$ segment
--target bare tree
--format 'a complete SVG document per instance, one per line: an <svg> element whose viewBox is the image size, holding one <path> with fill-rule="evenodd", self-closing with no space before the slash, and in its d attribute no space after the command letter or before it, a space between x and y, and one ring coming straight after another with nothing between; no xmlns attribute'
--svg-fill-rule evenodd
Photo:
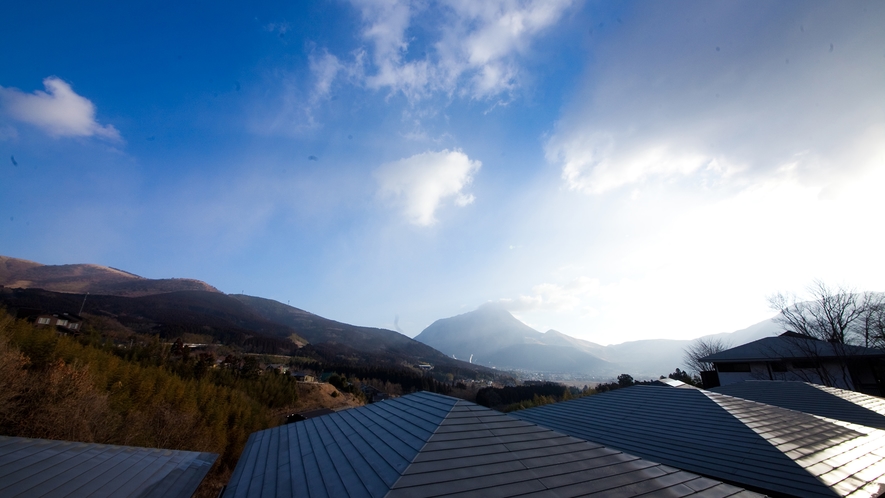
<svg viewBox="0 0 885 498"><path fill-rule="evenodd" d="M773 319L789 332L794 348L809 359L805 371L810 377L809 381L837 387L846 387L837 384L838 377L826 367L822 358L831 357L837 361L843 379L851 378L849 371L856 370L858 349L854 346L873 347L882 346L885 329L885 302L881 293L866 292L861 294L852 288L843 286L832 287L816 279L806 290L811 299L801 300L793 294L779 293L769 297L769 306L780 313ZM793 369L792 374L797 375L803 372Z"/></svg>
<svg viewBox="0 0 885 498"><path fill-rule="evenodd" d="M885 348L885 295L878 293L868 293L865 299L867 305L864 310L860 320L860 329L863 340L864 347L868 347Z"/></svg>
<svg viewBox="0 0 885 498"><path fill-rule="evenodd" d="M685 348L683 361L689 370L700 376L701 372L713 370L713 364L710 362L701 361L702 358L731 348L731 345L725 340L718 338L700 338L691 343Z"/></svg>
<svg viewBox="0 0 885 498"><path fill-rule="evenodd" d="M876 293L858 293L852 288L840 286L834 289L818 279L806 289L812 299L800 300L793 294L778 293L768 298L770 307L780 313L773 319L787 330L813 338L836 344L852 344L859 345L870 342L864 336L863 326L865 316L870 316L871 327L874 319L870 311L882 305L881 295Z"/></svg>

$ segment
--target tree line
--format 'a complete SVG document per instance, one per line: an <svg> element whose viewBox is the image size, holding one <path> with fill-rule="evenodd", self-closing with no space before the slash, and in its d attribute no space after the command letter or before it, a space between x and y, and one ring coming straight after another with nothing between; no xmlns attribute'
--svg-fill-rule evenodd
<svg viewBox="0 0 885 498"><path fill-rule="evenodd" d="M508 412L564 401L592 393L590 388L581 389L552 382L542 382L497 388L493 387L481 388L476 395L476 403L483 406L504 412Z"/></svg>
<svg viewBox="0 0 885 498"><path fill-rule="evenodd" d="M377 367L327 363L313 365L327 372L334 372L333 378L328 379L330 383L343 390L347 390L347 384L365 384L375 386L386 385L386 389L379 389L390 394L401 395L421 391L428 391L447 395L451 393L453 387L437 380L428 374L407 368ZM387 392L392 390L396 392Z"/></svg>

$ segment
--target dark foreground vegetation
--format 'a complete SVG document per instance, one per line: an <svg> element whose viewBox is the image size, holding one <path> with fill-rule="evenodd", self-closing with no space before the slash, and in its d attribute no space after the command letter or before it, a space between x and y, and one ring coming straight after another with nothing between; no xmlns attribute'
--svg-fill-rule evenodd
<svg viewBox="0 0 885 498"><path fill-rule="evenodd" d="M655 380L648 380L636 381L630 374L620 374L616 381L608 383L600 383L593 387L586 386L579 388L552 382L529 382L522 385L498 388L494 387L487 387L479 390L475 396L476 403L502 412L508 412L535 407L632 386L654 384ZM687 384L699 387L700 380L677 368L674 372L669 374L668 378L681 381Z"/></svg>
<svg viewBox="0 0 885 498"><path fill-rule="evenodd" d="M536 383L529 383L517 386L509 386L501 388L488 387L479 390L476 395L476 403L499 411L506 412L524 409L567 400L586 395L596 393L589 387L581 389L551 382L538 382Z"/></svg>
<svg viewBox="0 0 885 498"><path fill-rule="evenodd" d="M168 349L155 340L122 349L100 341L96 332L78 339L58 335L52 327L39 328L21 320L13 320L9 314L0 309L0 434L14 436L213 452L221 455L201 488L201 496L214 496L229 476L249 434L274 424L269 407L282 407L296 399L295 383L282 376L261 376L230 370L213 370L197 375L199 360L172 365Z"/></svg>
<svg viewBox="0 0 885 498"><path fill-rule="evenodd" d="M81 334L74 336L61 333L54 327L39 326L15 318L0 307L0 431L2 435L211 452L221 455L198 491L198 496L215 497L229 478L250 433L284 423L287 413L317 408L324 402L341 402L340 392L331 388L333 399L299 400L299 393L309 385L299 384L293 377L262 368L272 359L298 369L331 374L330 383L344 393L350 406L364 403L363 385L394 395L422 390L449 393L456 383L436 380L429 374L410 368L360 366L324 349L302 348L297 356L262 356L220 344L204 350L183 347L181 341L163 343L158 335L139 334L106 317L89 316Z"/></svg>

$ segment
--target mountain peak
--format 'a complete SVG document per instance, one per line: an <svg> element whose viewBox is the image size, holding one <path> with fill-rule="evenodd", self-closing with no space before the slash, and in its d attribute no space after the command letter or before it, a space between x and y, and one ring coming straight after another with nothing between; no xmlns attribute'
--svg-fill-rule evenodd
<svg viewBox="0 0 885 498"><path fill-rule="evenodd" d="M477 309L472 313L477 313L477 312L490 314L494 313L499 314L505 314L512 315L501 302L490 301L484 303L477 307Z"/></svg>
<svg viewBox="0 0 885 498"><path fill-rule="evenodd" d="M490 366L510 368L520 368L537 371L582 372L592 368L604 368L606 362L593 353L602 346L570 337L555 330L542 334L517 319L500 303L490 302L482 305L473 311L449 318L437 320L418 335L416 339L447 354L463 359L471 358L472 362Z"/></svg>
<svg viewBox="0 0 885 498"><path fill-rule="evenodd" d="M418 335L415 339L429 345L450 355L465 359L472 355L485 356L507 345L536 341L541 334L512 316L500 303L489 302L479 306L476 310L448 318L437 320Z"/></svg>

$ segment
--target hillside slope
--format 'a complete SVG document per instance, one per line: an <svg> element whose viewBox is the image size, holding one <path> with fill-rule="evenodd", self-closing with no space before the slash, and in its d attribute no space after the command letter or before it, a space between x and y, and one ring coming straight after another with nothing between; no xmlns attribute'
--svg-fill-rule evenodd
<svg viewBox="0 0 885 498"><path fill-rule="evenodd" d="M54 312L78 313L87 293L83 312L109 316L135 331L174 337L186 333L210 336L214 341L239 346L247 351L292 353L299 347L307 345L300 353L333 363L388 368L412 367L419 363L429 363L437 367L436 373L462 374L469 378L493 378L499 376L494 370L454 359L424 344L391 330L356 326L334 321L267 299L242 295L228 296L202 281L190 279L148 279L125 271L93 264L49 265L0 255L0 304L13 308L31 308Z"/></svg>
<svg viewBox="0 0 885 498"><path fill-rule="evenodd" d="M372 359L376 362L387 363L392 359L413 364L423 362L435 365L487 373L492 373L481 367L456 360L425 344L391 330L350 325L325 318L273 300L245 295L231 295L231 297L246 305L265 319L291 328L315 347L332 346L351 355L358 356L367 360Z"/></svg>
<svg viewBox="0 0 885 498"><path fill-rule="evenodd" d="M446 353L465 360L473 356L477 359L489 355L502 349L516 344L541 343L542 334L519 321L503 308L493 304L485 304L473 311L452 317L437 320L421 332L415 339Z"/></svg>
<svg viewBox="0 0 885 498"><path fill-rule="evenodd" d="M163 279L149 279L117 269L93 264L46 265L31 261L0 255L0 285L12 288L39 288L55 292L70 293L84 293L134 297L180 291L196 291L219 292L217 289L199 280L183 278Z"/></svg>
<svg viewBox="0 0 885 498"><path fill-rule="evenodd" d="M83 303L83 295L53 292L40 289L22 289L0 288L0 304L13 310L35 309L58 313L78 313L82 305L84 314L100 315L112 317L123 325L137 332L157 334L165 338L178 337L185 333L209 336L217 342L243 347L246 351L273 353L287 353L296 350L298 342L306 342L289 327L266 320L238 301L221 293L201 291L183 291L137 297L90 295Z"/></svg>

